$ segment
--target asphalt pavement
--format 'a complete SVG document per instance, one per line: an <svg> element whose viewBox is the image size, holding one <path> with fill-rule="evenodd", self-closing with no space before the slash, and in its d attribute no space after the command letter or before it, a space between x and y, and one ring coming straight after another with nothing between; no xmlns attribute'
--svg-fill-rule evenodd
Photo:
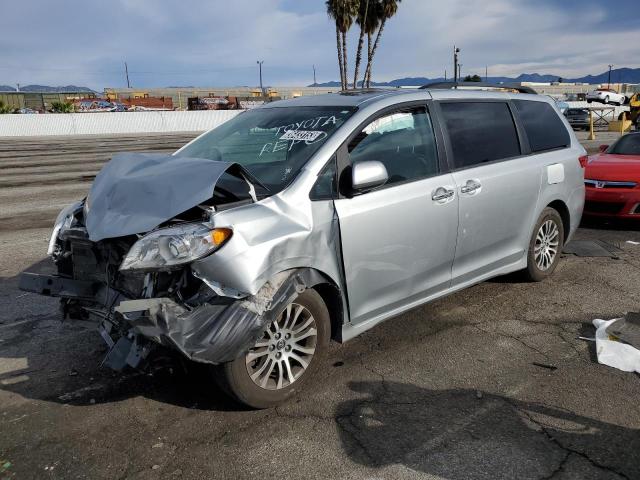
<svg viewBox="0 0 640 480"><path fill-rule="evenodd" d="M498 278L434 302L389 321L344 345L333 344L315 379L300 396L280 408L249 412L229 400L213 386L207 368L190 365L171 355L161 359L147 372L114 373L99 366L106 348L92 324L60 321L56 301L17 290L17 276L22 270L47 271L52 267L44 257L51 225L59 208L83 196L100 166L115 151L172 151L194 135L190 133L161 136L54 138L0 140L0 396L0 479L313 478L383 479L640 479L640 376L597 364L594 344L577 337L594 337L593 318L617 318L640 307L640 225L590 223L579 230L576 240L595 241L612 255L600 257L565 255L553 277L539 284L523 283L515 276ZM588 149L597 149L598 139Z"/></svg>

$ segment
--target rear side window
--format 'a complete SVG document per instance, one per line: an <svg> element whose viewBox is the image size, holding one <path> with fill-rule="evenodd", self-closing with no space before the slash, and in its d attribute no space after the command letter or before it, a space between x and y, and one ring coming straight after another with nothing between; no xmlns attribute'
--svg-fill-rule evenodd
<svg viewBox="0 0 640 480"><path fill-rule="evenodd" d="M503 102L454 102L450 103L441 103L441 108L452 146L455 169L463 168L494 161L519 156L521 152L516 128L508 104Z"/></svg>
<svg viewBox="0 0 640 480"><path fill-rule="evenodd" d="M570 137L564 124L552 106L549 103L523 100L515 100L514 102L528 138L532 152L539 152L568 147L571 143ZM575 114L580 112L572 111L571 113Z"/></svg>

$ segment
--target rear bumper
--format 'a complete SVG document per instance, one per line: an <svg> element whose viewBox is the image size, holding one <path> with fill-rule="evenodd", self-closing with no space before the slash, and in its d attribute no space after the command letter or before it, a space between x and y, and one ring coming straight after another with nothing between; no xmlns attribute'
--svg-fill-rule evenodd
<svg viewBox="0 0 640 480"><path fill-rule="evenodd" d="M602 217L631 218L640 219L640 189L636 188L632 189L599 189L591 187L586 187L584 215Z"/></svg>

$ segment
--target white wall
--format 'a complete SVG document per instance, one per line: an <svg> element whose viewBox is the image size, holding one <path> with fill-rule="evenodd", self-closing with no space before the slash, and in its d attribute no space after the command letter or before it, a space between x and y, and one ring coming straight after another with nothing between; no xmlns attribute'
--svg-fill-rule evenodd
<svg viewBox="0 0 640 480"><path fill-rule="evenodd" d="M140 112L111 112L60 114L8 114L0 115L0 136L35 136L58 135L111 134L150 133L160 132L204 131L215 127L234 117L239 111L210 110L212 111L162 111Z"/></svg>

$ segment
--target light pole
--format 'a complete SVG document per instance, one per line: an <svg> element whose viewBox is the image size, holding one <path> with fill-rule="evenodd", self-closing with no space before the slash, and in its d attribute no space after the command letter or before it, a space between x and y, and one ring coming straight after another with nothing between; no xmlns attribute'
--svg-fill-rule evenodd
<svg viewBox="0 0 640 480"><path fill-rule="evenodd" d="M127 88L131 88L130 85L130 83L128 71L128 66L126 60L124 63L125 69L125 73L127 85Z"/></svg>
<svg viewBox="0 0 640 480"><path fill-rule="evenodd" d="M460 53L460 49L458 48L454 45L454 84L458 82L458 54Z"/></svg>
<svg viewBox="0 0 640 480"><path fill-rule="evenodd" d="M610 90L611 86L611 72L614 65L610 65L612 64L608 65L609 69L608 76L608 87Z"/></svg>
<svg viewBox="0 0 640 480"><path fill-rule="evenodd" d="M262 74L262 63L263 65L264 61L259 61L258 59L257 63L259 66L259 73L260 87L261 95L264 96L264 92Z"/></svg>
<svg viewBox="0 0 640 480"><path fill-rule="evenodd" d="M314 82L313 81L314 88L317 84L316 75L316 69L314 64L313 67L313 74Z"/></svg>

